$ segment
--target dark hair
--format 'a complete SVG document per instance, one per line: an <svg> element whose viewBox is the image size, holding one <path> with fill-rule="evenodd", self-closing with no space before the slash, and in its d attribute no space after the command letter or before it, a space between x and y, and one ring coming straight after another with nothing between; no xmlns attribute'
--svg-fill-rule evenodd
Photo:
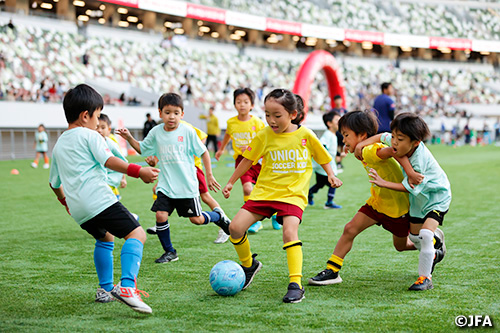
<svg viewBox="0 0 500 333"><path fill-rule="evenodd" d="M335 116L339 116L341 115L337 112L335 111L331 111L326 113L322 115L323 121L326 127L329 128L328 124L327 123L332 121Z"/></svg>
<svg viewBox="0 0 500 333"><path fill-rule="evenodd" d="M101 121L103 121L107 123L108 127L112 126L111 125L111 121L109 117L105 114L101 113L98 119Z"/></svg>
<svg viewBox="0 0 500 333"><path fill-rule="evenodd" d="M343 98L339 95L335 95L333 99L334 101L338 99L342 99Z"/></svg>
<svg viewBox="0 0 500 333"><path fill-rule="evenodd" d="M88 111L89 116L92 117L93 113L98 109L102 110L104 105L103 99L101 95L94 89L88 85L84 84L81 84L69 90L68 90L63 100L63 106L65 113L66 118L68 123L72 123L79 119L79 115L83 112Z"/></svg>
<svg viewBox="0 0 500 333"><path fill-rule="evenodd" d="M165 93L159 98L158 102L158 106L159 110L163 110L164 107L168 105L179 107L180 107L183 112L183 102L182 98L179 94L173 93Z"/></svg>
<svg viewBox="0 0 500 333"><path fill-rule="evenodd" d="M38 128L39 127L43 127L45 130L45 128L44 124L39 124Z"/></svg>
<svg viewBox="0 0 500 333"><path fill-rule="evenodd" d="M291 123L298 125L304 120L305 116L304 106L304 102L301 96L297 94L294 94L296 99L297 105L297 115L295 119L291 121L293 122Z"/></svg>
<svg viewBox="0 0 500 333"><path fill-rule="evenodd" d="M391 82L385 82L381 84L381 91L384 92L384 90L388 89L392 84Z"/></svg>
<svg viewBox="0 0 500 333"><path fill-rule="evenodd" d="M298 105L297 99L295 94L288 90L284 89L276 89L272 91L265 97L264 102L265 103L271 98L284 107L285 110L290 114L297 112L297 116L295 120L292 121L292 123L297 124L296 120L299 116ZM301 97L302 107L302 112L303 112L303 101ZM301 119L303 119L303 114L302 114Z"/></svg>
<svg viewBox="0 0 500 333"><path fill-rule="evenodd" d="M378 133L378 121L376 116L374 112L370 110L366 110L364 111L352 111L347 113L339 119L339 129L347 128L353 131L356 135L366 133L368 138Z"/></svg>
<svg viewBox="0 0 500 333"><path fill-rule="evenodd" d="M391 123L390 127L391 131L398 130L403 134L408 136L412 141L423 141L430 137L431 133L427 125L423 119L415 113L408 112L404 112L397 115Z"/></svg>
<svg viewBox="0 0 500 333"><path fill-rule="evenodd" d="M255 98L255 94L251 88L246 87L244 88L239 88L234 91L233 96L233 104L236 104L236 99L239 95L246 94L250 99L252 105L254 104Z"/></svg>
<svg viewBox="0 0 500 333"><path fill-rule="evenodd" d="M147 118L151 117L151 115L152 114L148 113L146 115Z"/></svg>

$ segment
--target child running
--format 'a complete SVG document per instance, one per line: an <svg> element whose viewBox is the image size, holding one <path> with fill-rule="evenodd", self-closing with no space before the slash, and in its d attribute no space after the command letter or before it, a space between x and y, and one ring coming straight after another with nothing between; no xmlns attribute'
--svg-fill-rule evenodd
<svg viewBox="0 0 500 333"><path fill-rule="evenodd" d="M393 181L382 175L374 169L370 170L370 176L374 179L369 181L380 187L409 194L410 210L409 214L410 224L410 239L420 251L418 272L420 278L408 289L418 291L433 289L432 276L434 266L444 258L446 251L443 232L437 227L443 224L444 215L448 212L451 201L451 190L449 181L445 173L429 150L423 142L431 136L427 125L423 119L414 113L405 112L400 114L390 123L392 134L384 133L373 138L373 140L379 138L384 143L392 147L392 153L399 158L408 157L412 169L424 176L423 180L419 185L411 186L409 182L405 171L405 178L401 181Z"/></svg>
<svg viewBox="0 0 500 333"><path fill-rule="evenodd" d="M101 135L96 132L99 116L103 106L103 98L89 85L80 84L66 93L63 102L64 111L69 125L67 130L59 137L53 151L52 166L50 172L50 185L59 200L77 223L96 239L94 254L94 261L100 285L95 296L97 302L110 302L114 298L129 306L135 311L143 313L152 313L152 309L141 300L140 293L146 294L138 289L136 283L143 252L143 245L146 240L146 234L135 218L130 213L117 199L106 182L106 168L127 174L136 178L141 178L146 184L156 180L159 170L150 167L142 168L138 165L128 163L112 155ZM114 237L125 238L121 253L121 281L114 287L113 282L113 259Z"/></svg>
<svg viewBox="0 0 500 333"><path fill-rule="evenodd" d="M234 90L234 105L239 115L231 118L227 121L227 128L219 150L215 153L215 157L218 161L230 139L234 153L233 157L235 160L235 168L237 168L243 158L243 153L252 140L260 130L264 128L265 124L256 116L249 114L254 107L255 93L249 88L242 88ZM248 200L250 195L259 175L261 168L261 163L256 163L241 177L241 181L243 189L243 197L245 202ZM258 221L248 229L250 233L257 233L262 227L261 221ZM279 229L279 224L273 222L273 227Z"/></svg>
<svg viewBox="0 0 500 333"><path fill-rule="evenodd" d="M37 168L38 166L40 155L43 155L44 161L43 169L48 169L50 165L49 164L49 159L47 154L48 150L48 136L45 129L44 125L40 124L38 128L38 133L35 134L35 142L34 147L36 151L36 156L34 160L31 164L32 168Z"/></svg>
<svg viewBox="0 0 500 333"><path fill-rule="evenodd" d="M258 133L244 152L241 162L223 190L224 197L228 198L235 182L262 157L262 171L252 192L249 199L235 216L230 226L230 240L235 248L246 276L243 290L248 287L256 274L263 266L256 258L257 254L252 254L246 231L252 224L276 213L278 223L283 224L283 248L287 254L290 281L287 292L283 299L284 303L299 303L304 297L304 289L301 282L302 272L302 244L298 237L298 227L301 222L303 211L307 205L307 194L309 182L312 172L312 158L322 165L328 175L330 184L335 187L341 186L342 182L334 176L330 165L331 157L312 131L297 124L297 101L294 94L284 89L275 89L265 97L265 114L269 126Z"/></svg>
<svg viewBox="0 0 500 333"><path fill-rule="evenodd" d="M136 141L126 128L117 130L118 134L127 140L132 147L140 154L144 156L157 156L159 160L159 167L161 171L157 187L157 197L151 209L156 213L156 232L165 253L155 260L156 263L166 263L178 260L177 252L172 244L168 219L175 209L180 217L188 217L193 224L202 225L212 222L229 234L229 220L221 209L217 207L211 212L202 211L194 162L193 155L201 157L205 167L208 187L214 191L221 189L213 175L210 162L210 157L205 145L199 140L193 127L180 122L184 115L183 102L181 97L174 93L166 93L160 97L158 102L159 114L164 124L156 125L141 142Z"/></svg>
<svg viewBox="0 0 500 333"><path fill-rule="evenodd" d="M345 225L343 233L336 245L333 253L327 262L326 269L307 281L312 285L328 285L343 282L338 272L342 267L345 257L351 249L356 236L366 229L374 225L380 225L393 234L393 244L397 251L416 250L414 244L408 239L409 229L408 207L409 209L408 197L406 193L393 191L372 185L370 190L371 196L355 215L350 222ZM377 119L373 112L368 110L349 112L339 119L339 127L343 137L343 141L347 150L353 154L356 145L367 138L376 134L378 129ZM385 178L395 182L402 182L403 175L398 163L392 157L392 149L383 144L379 143L366 146L362 152L362 163L368 173L370 169L375 170Z"/></svg>
<svg viewBox="0 0 500 333"><path fill-rule="evenodd" d="M322 136L320 140L323 145L334 159L331 163L331 167L337 177L337 164L335 160L337 153L338 146L336 133L338 130L338 122L341 116L335 111L331 111L323 115L323 121L327 129ZM326 185L328 188L327 200L324 206L324 209L339 209L343 207L336 204L333 200L335 196L336 188L331 186L328 181L328 177L321 166L313 160L313 167L316 177L316 184L309 189L308 200L309 205L314 205L314 199L313 201L314 194Z"/></svg>

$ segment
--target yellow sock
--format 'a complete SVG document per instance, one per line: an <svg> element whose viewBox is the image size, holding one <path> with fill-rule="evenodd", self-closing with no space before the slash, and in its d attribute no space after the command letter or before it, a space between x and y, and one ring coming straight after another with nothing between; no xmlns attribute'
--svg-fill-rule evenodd
<svg viewBox="0 0 500 333"><path fill-rule="evenodd" d="M302 268L303 260L302 247L302 243L299 239L295 241L291 241L283 245L283 249L286 250L289 273L290 283L294 282L298 284L301 289L302 287L301 281L302 275Z"/></svg>
<svg viewBox="0 0 500 333"><path fill-rule="evenodd" d="M233 239L230 235L230 238L229 238L235 249L243 266L246 267L251 267L252 263L252 253L251 253L249 241L246 232L243 237L238 239Z"/></svg>
<svg viewBox="0 0 500 333"><path fill-rule="evenodd" d="M337 272L342 268L343 262L344 260L341 258L333 254L332 255L327 262L327 269L329 269L333 271L333 272Z"/></svg>
<svg viewBox="0 0 500 333"><path fill-rule="evenodd" d="M244 202L247 202L250 196L244 196L243 199L244 197Z"/></svg>

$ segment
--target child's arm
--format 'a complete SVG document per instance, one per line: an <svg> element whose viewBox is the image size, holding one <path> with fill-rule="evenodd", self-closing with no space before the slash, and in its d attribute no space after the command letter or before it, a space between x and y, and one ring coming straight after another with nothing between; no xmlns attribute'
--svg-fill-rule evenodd
<svg viewBox="0 0 500 333"><path fill-rule="evenodd" d="M250 169L253 163L254 162L246 158L243 158L226 185L222 191L225 198L229 198L230 194L231 189L232 190L234 183Z"/></svg>
<svg viewBox="0 0 500 333"><path fill-rule="evenodd" d="M335 176L332 168L329 162L328 164L322 164L321 166L327 174L329 183L330 183L333 188L337 188L343 185L342 181Z"/></svg>
<svg viewBox="0 0 500 333"><path fill-rule="evenodd" d="M124 138L132 147L135 150L140 154L141 154L141 150L140 145L138 141L134 139L130 132L127 128L123 128L121 129L116 129L115 132L117 134Z"/></svg>
<svg viewBox="0 0 500 333"><path fill-rule="evenodd" d="M207 182L209 189L215 192L216 192L221 189L221 185L218 183L213 175L211 166L210 155L207 149L201 156L203 164L204 164Z"/></svg>
<svg viewBox="0 0 500 333"><path fill-rule="evenodd" d="M120 184L120 188L125 188L127 186L127 182L125 174L124 174L121 180Z"/></svg>
<svg viewBox="0 0 500 333"><path fill-rule="evenodd" d="M216 160L219 161L220 157L224 151L227 145L231 138L229 134L226 132L223 139L219 149L216 153L215 156Z"/></svg>
<svg viewBox="0 0 500 333"><path fill-rule="evenodd" d="M407 175L408 179L409 186L413 189L415 185L419 185L423 180L425 176L415 171L412 166L407 156L399 157L394 156L394 157L399 163L403 168Z"/></svg>
<svg viewBox="0 0 500 333"><path fill-rule="evenodd" d="M156 156L149 156L145 158L146 163L152 167L155 167L157 164L159 160Z"/></svg>
<svg viewBox="0 0 500 333"><path fill-rule="evenodd" d="M146 183L150 183L156 180L158 176L160 170L155 168L147 167L140 167L139 165L131 163L127 163L120 159L116 157L112 156L106 161L105 166L110 169L116 171L123 173L135 178L140 178Z"/></svg>
<svg viewBox="0 0 500 333"><path fill-rule="evenodd" d="M408 191L404 186L402 183L395 183L387 181L381 178L378 174L375 169L370 169L370 171L369 176L373 178L372 180L369 180L369 182L374 184L380 187L386 188L397 191L404 192L408 192Z"/></svg>
<svg viewBox="0 0 500 333"><path fill-rule="evenodd" d="M60 203L64 206L65 206L66 210L67 211L70 216L69 208L67 205L65 196L62 185L58 188L53 188L49 183L49 185L53 191L56 195Z"/></svg>
<svg viewBox="0 0 500 333"><path fill-rule="evenodd" d="M359 142L355 148L354 154L355 156L358 160L362 160L362 149L366 146L379 142L380 142L382 134L378 134L364 140L364 141Z"/></svg>

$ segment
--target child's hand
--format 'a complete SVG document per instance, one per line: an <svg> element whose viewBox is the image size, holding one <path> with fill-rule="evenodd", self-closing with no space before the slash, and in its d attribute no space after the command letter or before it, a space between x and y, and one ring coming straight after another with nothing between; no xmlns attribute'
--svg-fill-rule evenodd
<svg viewBox="0 0 500 333"><path fill-rule="evenodd" d="M120 188L125 188L127 185L127 181L125 177L124 176L121 180L120 184Z"/></svg>
<svg viewBox="0 0 500 333"><path fill-rule="evenodd" d="M337 188L341 186L342 186L343 182L338 178L332 175L333 176L328 176L328 180L330 184L333 188Z"/></svg>
<svg viewBox="0 0 500 333"><path fill-rule="evenodd" d="M385 180L380 177L375 169L370 169L369 172L369 177L370 177L374 178L371 180L369 180L369 182L375 184L375 185L383 187L383 185L385 182Z"/></svg>
<svg viewBox="0 0 500 333"><path fill-rule="evenodd" d="M153 194L157 194L157 190L156 192L157 186L159 184L156 183L153 187L152 189L153 193Z"/></svg>
<svg viewBox="0 0 500 333"><path fill-rule="evenodd" d="M160 170L155 168L149 167L142 167L139 172L139 176L144 183L150 183L154 182L157 178L160 171Z"/></svg>
<svg viewBox="0 0 500 333"><path fill-rule="evenodd" d="M64 206L68 214L71 216L71 214L69 210L69 208L66 202L66 198L62 198L64 199L58 199L60 203Z"/></svg>
<svg viewBox="0 0 500 333"><path fill-rule="evenodd" d="M218 162L220 160L220 156L221 156L223 152L222 150L218 150L215 154L215 157Z"/></svg>
<svg viewBox="0 0 500 333"><path fill-rule="evenodd" d="M362 149L365 147L362 147L362 146L358 144L355 148L354 155L358 160L362 161L363 160L362 153Z"/></svg>
<svg viewBox="0 0 500 333"><path fill-rule="evenodd" d="M221 189L221 185L218 183L213 175L208 175L208 173L206 177L207 179L207 184L210 190L211 190L216 193L217 193L217 191Z"/></svg>
<svg viewBox="0 0 500 333"><path fill-rule="evenodd" d="M424 177L423 175L415 171L410 174L408 174L408 182L411 188L414 189L415 186L420 184L423 181Z"/></svg>
<svg viewBox="0 0 500 333"><path fill-rule="evenodd" d="M230 193L233 187L233 185L229 183L223 188L222 192L225 198L228 199L230 197Z"/></svg>
<svg viewBox="0 0 500 333"><path fill-rule="evenodd" d="M149 157L145 158L146 163L152 167L155 167L159 160L158 159L156 156L147 156Z"/></svg>
<svg viewBox="0 0 500 333"><path fill-rule="evenodd" d="M130 132L127 128L120 128L122 129L117 129L115 130L115 134L119 135L125 139L128 140L130 138L132 138L132 136Z"/></svg>

